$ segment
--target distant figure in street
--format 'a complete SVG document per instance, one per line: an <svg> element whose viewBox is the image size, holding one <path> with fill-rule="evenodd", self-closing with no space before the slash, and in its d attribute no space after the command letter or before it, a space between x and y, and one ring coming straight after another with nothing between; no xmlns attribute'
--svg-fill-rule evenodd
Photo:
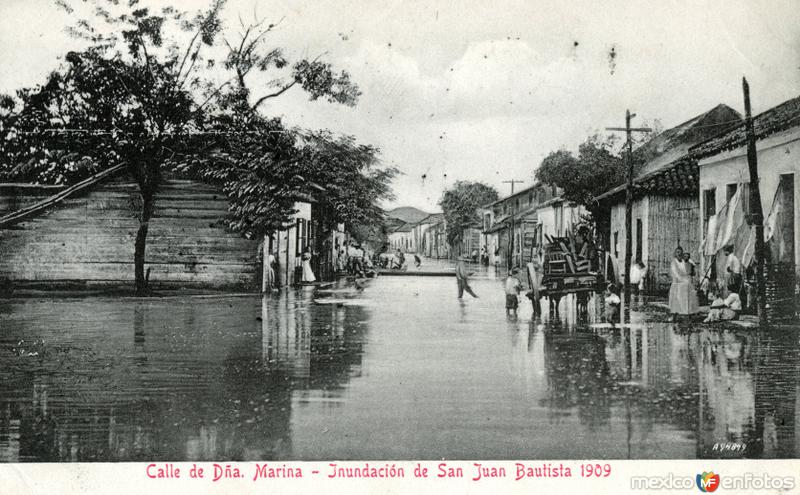
<svg viewBox="0 0 800 495"><path fill-rule="evenodd" d="M277 286L276 273L277 266L276 257L274 253L270 252L267 259L267 278L265 288L269 290L277 290Z"/></svg>
<svg viewBox="0 0 800 495"><path fill-rule="evenodd" d="M619 296L619 289L615 284L611 283L607 286L605 294L606 316L606 320L613 326L619 321L621 300Z"/></svg>
<svg viewBox="0 0 800 495"><path fill-rule="evenodd" d="M489 256L487 250L485 246L482 246L480 255L481 263L482 265L487 266L489 265Z"/></svg>
<svg viewBox="0 0 800 495"><path fill-rule="evenodd" d="M357 245L354 249L352 258L353 262L353 274L357 277L364 277L365 275L364 268L363 264L364 252L361 247Z"/></svg>
<svg viewBox="0 0 800 495"><path fill-rule="evenodd" d="M478 297L472 290L468 283L468 277L469 275L464 258L463 257L458 260L455 270L457 280L458 290L458 297L460 300L463 296L463 292L465 291L473 297L478 299Z"/></svg>
<svg viewBox="0 0 800 495"><path fill-rule="evenodd" d="M471 258L473 262L477 263L478 261L478 251L475 249L473 249L471 253Z"/></svg>
<svg viewBox="0 0 800 495"><path fill-rule="evenodd" d="M405 264L405 256L399 247L396 252L395 259L395 265L397 265L392 268L402 269Z"/></svg>
<svg viewBox="0 0 800 495"><path fill-rule="evenodd" d="M312 283L316 281L316 278L311 267L311 260L312 256L309 247L306 247L302 254L302 281L305 283Z"/></svg>
<svg viewBox="0 0 800 495"><path fill-rule="evenodd" d="M514 268L506 279L505 288L507 317L513 309L514 315L515 317L517 315L518 303L518 295L522 289L521 283L517 277L518 269Z"/></svg>
<svg viewBox="0 0 800 495"><path fill-rule="evenodd" d="M698 302L695 290L691 282L691 265L685 261L683 249L679 245L674 252L674 257L671 264L671 273L672 281L669 293L669 310L674 320L677 315L689 315L697 313L698 309Z"/></svg>
<svg viewBox="0 0 800 495"><path fill-rule="evenodd" d="M414 254L414 263L416 268L419 269L421 265L421 258L416 254Z"/></svg>

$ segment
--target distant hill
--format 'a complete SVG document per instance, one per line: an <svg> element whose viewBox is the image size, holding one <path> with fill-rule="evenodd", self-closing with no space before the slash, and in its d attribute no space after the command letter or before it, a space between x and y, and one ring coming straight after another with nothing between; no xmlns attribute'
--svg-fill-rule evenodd
<svg viewBox="0 0 800 495"><path fill-rule="evenodd" d="M430 215L430 214L416 208L407 206L392 209L385 212L387 217L399 219L406 223L416 223Z"/></svg>

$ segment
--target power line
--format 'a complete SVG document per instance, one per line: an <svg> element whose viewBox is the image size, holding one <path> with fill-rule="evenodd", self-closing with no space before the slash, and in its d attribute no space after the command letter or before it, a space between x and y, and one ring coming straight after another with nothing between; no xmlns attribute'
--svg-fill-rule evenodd
<svg viewBox="0 0 800 495"><path fill-rule="evenodd" d="M9 129L18 134L30 135L51 134L64 133L62 134L79 133L84 133L94 135L101 135L124 134L124 132L120 131L97 130L83 129L54 128L50 129L43 129L39 131L24 131ZM274 130L268 131L200 131L180 133L169 132L160 134L164 136L173 136L188 135L192 136L199 135L237 135L241 134L254 135L260 135L266 133L272 134L275 133L279 134L291 132L284 130L282 131Z"/></svg>

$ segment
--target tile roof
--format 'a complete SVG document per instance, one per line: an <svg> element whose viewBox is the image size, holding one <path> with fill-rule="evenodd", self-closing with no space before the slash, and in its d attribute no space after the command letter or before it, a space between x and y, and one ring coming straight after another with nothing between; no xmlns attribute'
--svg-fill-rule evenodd
<svg viewBox="0 0 800 495"><path fill-rule="evenodd" d="M763 139L778 132L800 125L800 95L763 112L753 118L753 123L756 139ZM689 151L698 159L704 158L725 151L740 147L746 144L744 123L730 130L692 147Z"/></svg>
<svg viewBox="0 0 800 495"><path fill-rule="evenodd" d="M696 143L701 143L709 137L731 129L741 118L740 114L726 105L720 104L708 111L661 133L637 149L634 153L646 153L652 155L644 167L644 171L634 179L634 196L641 196L647 192L682 195L695 192L699 186L699 172L696 158L692 150ZM623 183L595 197L595 201L609 200L626 191L626 184Z"/></svg>
<svg viewBox="0 0 800 495"><path fill-rule="evenodd" d="M634 181L634 197L639 197L647 193L655 193L681 195L695 193L699 187L699 168L696 160L691 156L685 156L664 167L638 177ZM622 184L594 198L595 202L612 199L626 190L626 184Z"/></svg>

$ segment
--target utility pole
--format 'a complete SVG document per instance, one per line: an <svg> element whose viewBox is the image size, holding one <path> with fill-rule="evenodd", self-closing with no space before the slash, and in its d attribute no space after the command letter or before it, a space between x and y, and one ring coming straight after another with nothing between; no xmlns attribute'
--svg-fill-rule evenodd
<svg viewBox="0 0 800 495"><path fill-rule="evenodd" d="M626 128L618 128L610 127L605 129L609 131L622 131L626 132L626 145L627 149L626 158L627 172L626 195L626 245L624 275L624 299L627 303L630 299L630 271L632 251L632 215L633 183L632 132L652 132L651 128L631 128L631 119L636 115L630 113L630 110L626 110Z"/></svg>
<svg viewBox="0 0 800 495"><path fill-rule="evenodd" d="M755 226L755 248L754 255L756 266L756 292L757 312L761 328L765 328L768 324L766 312L766 299L764 273L765 261L764 229L763 222L763 210L761 200L757 159L756 139L751 112L749 85L744 76L742 81L745 111L745 129L747 144L747 156L750 180L750 195L751 221Z"/></svg>
<svg viewBox="0 0 800 495"><path fill-rule="evenodd" d="M513 269L514 243L514 207L512 203L511 208L510 224L509 241L509 253L507 261L507 268L509 272ZM525 181L521 180L512 179L507 181L503 181L503 183L511 183L511 196L515 195L514 194L514 187L516 183L522 183Z"/></svg>

